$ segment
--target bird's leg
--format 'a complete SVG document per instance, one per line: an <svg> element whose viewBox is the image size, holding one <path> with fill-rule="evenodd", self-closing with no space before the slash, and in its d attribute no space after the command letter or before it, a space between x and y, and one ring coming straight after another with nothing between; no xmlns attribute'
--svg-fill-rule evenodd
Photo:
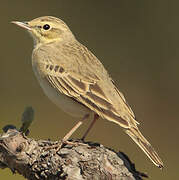
<svg viewBox="0 0 179 180"><path fill-rule="evenodd" d="M87 119L89 116L89 114L86 114L72 129L64 136L60 143L58 149L57 147L57 151L60 149L63 144L65 144L76 145L80 143L76 142L78 143L70 142L68 140L77 129L82 125L83 121Z"/></svg>
<svg viewBox="0 0 179 180"><path fill-rule="evenodd" d="M89 114L87 114L82 118L83 119L79 121L67 134L63 137L62 141L65 142L69 139L74 132L80 127L84 120L86 120L89 116Z"/></svg>
<svg viewBox="0 0 179 180"><path fill-rule="evenodd" d="M91 129L95 123L98 118L99 120L99 115L98 114L94 114L94 116L93 120L84 134L82 138L83 142L84 140Z"/></svg>
<svg viewBox="0 0 179 180"><path fill-rule="evenodd" d="M89 114L86 114L72 129L64 136L62 140L61 140L56 144L45 148L46 150L54 148L56 148L56 152L58 152L62 145L65 144L76 145L80 143L76 142L78 143L73 142L69 142L68 140L75 131L82 125L83 121L87 119L89 116Z"/></svg>

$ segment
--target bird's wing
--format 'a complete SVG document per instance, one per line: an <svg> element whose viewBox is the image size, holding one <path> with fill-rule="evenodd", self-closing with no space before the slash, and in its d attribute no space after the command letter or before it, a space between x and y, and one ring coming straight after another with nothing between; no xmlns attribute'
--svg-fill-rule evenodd
<svg viewBox="0 0 179 180"><path fill-rule="evenodd" d="M79 102L83 104L90 109L95 112L101 117L109 120L119 124L123 127L128 128L131 126L136 126L135 118L131 123L131 118L124 118L123 117L120 113L120 111L124 111L126 112L122 112L122 115L124 113L126 117L129 115L130 116L134 116L133 113L127 104L123 96L111 82L108 86L114 86L107 89L112 89L113 91L118 93L119 102L121 103L117 105L122 107L121 110L117 110L114 105L112 101L109 97L110 97L106 91L106 87L104 87L100 84L104 84L103 83L99 76L94 75L94 71L92 74L89 70L87 74L80 74L74 71L66 70L65 69L65 68L55 64L51 65L46 64L46 71L47 73L45 77L46 78L48 82L50 82L51 86L61 93L66 95Z"/></svg>

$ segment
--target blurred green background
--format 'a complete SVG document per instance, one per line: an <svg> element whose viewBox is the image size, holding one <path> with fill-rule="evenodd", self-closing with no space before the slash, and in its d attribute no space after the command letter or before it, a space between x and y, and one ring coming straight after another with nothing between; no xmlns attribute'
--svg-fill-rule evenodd
<svg viewBox="0 0 179 180"><path fill-rule="evenodd" d="M179 178L178 165L179 133L178 130L179 123L178 118L179 97L178 93L179 89L179 25L179 2L166 0L151 1L137 0L104 1L76 0L31 1L17 0L19 1L2 0L0 8L0 19L1 23L0 28L1 49L0 58L0 108L0 128L7 124L14 124L20 127L20 118L25 106L32 105L35 110L35 120L31 127L31 132L30 136L37 139L45 139L49 138L56 140L63 137L68 131L78 120L66 114L56 107L43 93L32 71L31 64L31 54L33 46L31 37L18 27L9 22L15 20L23 21L28 20L45 15L52 15L63 19L69 26L76 36L78 40L87 46L103 63L124 94L135 113L138 121L141 123L140 128L143 133L146 137L153 145L159 153L164 162L165 167L162 171L153 165L144 154L121 129L120 127L105 120L99 120L88 136L87 140L99 142L107 146L127 153L132 161L135 162L137 170L147 172L151 179L164 180L174 180ZM16 179L20 180L25 178L18 175L14 175L8 170L0 170L0 179ZM88 121L75 133L73 137L80 138L87 127L90 121Z"/></svg>

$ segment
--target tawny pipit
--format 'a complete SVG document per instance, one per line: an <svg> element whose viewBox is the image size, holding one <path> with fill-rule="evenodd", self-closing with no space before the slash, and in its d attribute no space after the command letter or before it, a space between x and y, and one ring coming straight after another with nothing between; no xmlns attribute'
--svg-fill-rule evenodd
<svg viewBox="0 0 179 180"><path fill-rule="evenodd" d="M32 36L34 40L34 49L32 55L32 66L35 74L45 94L56 104L65 111L76 117L80 118L80 120L77 124L64 138L66 141L72 134L82 123L84 119L88 118L89 114L93 111L94 115L94 119L87 131L83 137L84 138L96 120L101 117L120 125L125 131L139 146L157 167L163 168L163 164L158 155L151 145L140 132L137 126L139 124L136 120L133 112L127 103L122 93L117 88L102 64L87 48L77 41L73 34L66 24L61 20L54 17L47 16L41 17L28 22L12 22L26 29Z"/></svg>

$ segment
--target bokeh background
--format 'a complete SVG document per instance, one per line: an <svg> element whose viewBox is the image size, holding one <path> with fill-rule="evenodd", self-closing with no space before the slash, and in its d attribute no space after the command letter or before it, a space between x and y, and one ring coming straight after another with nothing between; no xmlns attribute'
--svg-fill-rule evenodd
<svg viewBox="0 0 179 180"><path fill-rule="evenodd" d="M179 145L179 123L178 119L179 97L179 24L179 1L162 0L152 1L135 0L103 1L77 0L29 1L20 0L16 1L6 0L1 0L0 11L0 78L0 128L7 124L14 124L20 127L20 118L25 106L32 105L35 110L35 120L31 128L31 132L30 136L37 139L45 139L49 138L55 140L62 138L65 134L78 120L66 114L56 107L43 93L32 71L31 64L31 54L33 46L31 37L21 29L10 23L10 21L15 20L23 21L28 20L45 15L51 15L62 18L70 27L79 41L86 45L103 63L126 97L129 103L133 109L139 122L141 123L140 128L143 133L150 141L159 153L164 162L165 167L162 171L153 165L144 154L121 129L120 127L105 120L99 120L88 136L87 140L99 142L111 148L125 152L136 165L137 170L148 173L150 179L165 180L175 180L179 179L178 153ZM0 170L0 179L16 179L20 180L25 178L18 175L14 175L8 170ZM90 121L88 121L72 136L77 138L81 137Z"/></svg>

